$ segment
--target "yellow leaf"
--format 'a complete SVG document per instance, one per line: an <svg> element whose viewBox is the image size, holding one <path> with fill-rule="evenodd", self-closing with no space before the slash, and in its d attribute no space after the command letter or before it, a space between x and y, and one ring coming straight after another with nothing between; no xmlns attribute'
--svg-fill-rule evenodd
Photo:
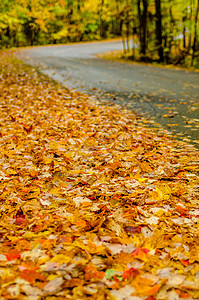
<svg viewBox="0 0 199 300"><path fill-rule="evenodd" d="M71 257L67 257L67 256L63 254L59 254L55 256L51 259L51 262L55 262L60 264L60 265L65 263L66 264L71 261Z"/></svg>

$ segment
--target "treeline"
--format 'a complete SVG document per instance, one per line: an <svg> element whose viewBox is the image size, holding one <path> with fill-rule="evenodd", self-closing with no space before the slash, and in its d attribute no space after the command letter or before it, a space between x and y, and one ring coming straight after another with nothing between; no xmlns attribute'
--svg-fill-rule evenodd
<svg viewBox="0 0 199 300"><path fill-rule="evenodd" d="M197 66L199 65L199 0L84 0L0 0L0 47L5 48L32 45L52 44L96 40L107 38L111 38L122 35L124 44L124 51L131 53L132 60L136 58L145 61L157 61L167 63L172 63ZM133 46L130 42L133 36Z"/></svg>

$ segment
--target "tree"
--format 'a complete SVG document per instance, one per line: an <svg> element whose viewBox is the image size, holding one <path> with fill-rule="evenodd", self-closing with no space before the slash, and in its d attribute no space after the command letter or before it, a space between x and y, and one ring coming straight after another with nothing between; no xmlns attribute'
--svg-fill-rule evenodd
<svg viewBox="0 0 199 300"><path fill-rule="evenodd" d="M162 23L161 6L161 0L155 0L156 12L156 33L157 45L158 49L159 61L162 62L164 61L163 49L162 42Z"/></svg>
<svg viewBox="0 0 199 300"><path fill-rule="evenodd" d="M74 42L121 36L123 41L125 50L130 50L129 39L132 34L137 43L133 43L137 48L133 47L133 58L137 57L141 60L157 61L161 62L199 66L198 44L199 26L198 27L199 11L199 0L163 0L95 0L97 1L89 0L85 1L81 0L0 0L0 47L6 47L32 45L41 44Z"/></svg>
<svg viewBox="0 0 199 300"><path fill-rule="evenodd" d="M138 10L139 28L139 34L140 46L141 60L146 60L147 41L147 16L148 4L148 0L138 0L137 3Z"/></svg>
<svg viewBox="0 0 199 300"><path fill-rule="evenodd" d="M197 27L198 23L199 7L199 0L197 2L197 6L195 15L194 26L194 37L192 49L193 53L192 51L192 64L193 66L195 55L196 50L197 38Z"/></svg>

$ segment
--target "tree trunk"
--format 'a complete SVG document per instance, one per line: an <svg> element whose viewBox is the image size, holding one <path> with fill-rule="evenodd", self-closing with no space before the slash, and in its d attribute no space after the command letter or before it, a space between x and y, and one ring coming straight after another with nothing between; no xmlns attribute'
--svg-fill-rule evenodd
<svg viewBox="0 0 199 300"><path fill-rule="evenodd" d="M183 27L183 48L185 51L186 47L186 27L185 23L187 19L187 15L185 15L185 17L184 15L182 19Z"/></svg>
<svg viewBox="0 0 199 300"><path fill-rule="evenodd" d="M102 17L103 12L104 0L101 0L100 6L99 9L99 26L100 36L103 37L104 37L104 23Z"/></svg>
<svg viewBox="0 0 199 300"><path fill-rule="evenodd" d="M138 0L137 4L138 10L139 26L139 31L140 49L140 53L143 57L140 59L145 60L146 51L147 47L147 42L146 38L147 34L147 18L148 4L148 0L142 0L143 8L143 10L141 10L141 0Z"/></svg>
<svg viewBox="0 0 199 300"><path fill-rule="evenodd" d="M191 21L191 25L189 29L189 33L188 48L188 52L190 53L191 46L192 42L192 32L191 34L192 30L192 23ZM193 2L194 1L190 0L190 12L189 16L188 16L190 20L192 20L193 8Z"/></svg>
<svg viewBox="0 0 199 300"><path fill-rule="evenodd" d="M137 1L138 16L138 35L140 43L140 49L142 49L142 44L141 29L141 22L142 24L141 17L141 10L140 6L141 4L140 0Z"/></svg>
<svg viewBox="0 0 199 300"><path fill-rule="evenodd" d="M147 30L147 16L148 4L148 0L143 0L143 4L144 10L143 8L142 23L142 37L143 41L142 46L143 46L141 50L141 52L145 57L146 53L147 43L146 38L147 34L146 36Z"/></svg>
<svg viewBox="0 0 199 300"><path fill-rule="evenodd" d="M173 43L172 28L174 27L175 23L173 16L172 9L172 7L170 7L169 12L170 18L169 31L169 35L168 50L168 60L171 60L172 47Z"/></svg>
<svg viewBox="0 0 199 300"><path fill-rule="evenodd" d="M198 22L199 6L199 0L198 0L197 5L197 7L195 17L194 33L194 39L192 49L193 50L192 55L192 64L193 66L195 55L196 50L197 38L197 26Z"/></svg>
<svg viewBox="0 0 199 300"><path fill-rule="evenodd" d="M161 62L165 61L164 60L163 48L162 43L162 22L161 5L161 0L155 0L156 12L156 37L158 50L159 60Z"/></svg>

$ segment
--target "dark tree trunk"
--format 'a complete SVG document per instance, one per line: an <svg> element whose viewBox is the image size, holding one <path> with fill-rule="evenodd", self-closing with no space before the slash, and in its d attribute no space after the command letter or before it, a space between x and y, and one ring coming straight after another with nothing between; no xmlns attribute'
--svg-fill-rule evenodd
<svg viewBox="0 0 199 300"><path fill-rule="evenodd" d="M147 14L148 4L147 0L143 0L144 11L143 12L143 40L144 54L146 54L146 49L147 43L146 39L147 35Z"/></svg>
<svg viewBox="0 0 199 300"><path fill-rule="evenodd" d="M194 33L194 37L192 49L193 50L192 55L192 64L193 66L195 55L196 50L197 38L197 26L198 22L199 8L199 0L198 0L197 5L195 17Z"/></svg>
<svg viewBox="0 0 199 300"><path fill-rule="evenodd" d="M169 35L168 50L168 56L169 60L171 60L171 56L173 41L172 29L175 25L175 21L174 20L172 11L172 7L170 7L169 12L170 18L169 31Z"/></svg>
<svg viewBox="0 0 199 300"><path fill-rule="evenodd" d="M148 4L148 0L142 0L143 8L143 10L141 10L141 2L142 1L138 0L137 4L138 6L138 10L139 26L139 30L140 48L140 53L143 57L140 59L145 60L146 58L147 42L147 38L146 40L147 34L147 18Z"/></svg>
<svg viewBox="0 0 199 300"><path fill-rule="evenodd" d="M186 47L186 27L185 23L187 19L187 16L183 16L182 20L183 26L183 48L185 51Z"/></svg>
<svg viewBox="0 0 199 300"><path fill-rule="evenodd" d="M148 2L147 0L143 0L143 4L144 10L143 8L142 24L142 37L143 41L142 45L143 47L142 51L143 55L146 55L147 41L146 42L147 30L147 14L148 6Z"/></svg>
<svg viewBox="0 0 199 300"><path fill-rule="evenodd" d="M158 50L159 60L161 62L165 61L164 60L163 48L162 43L162 22L161 5L161 0L155 0L156 10L156 36Z"/></svg>
<svg viewBox="0 0 199 300"><path fill-rule="evenodd" d="M105 37L105 33L104 22L102 18L103 11L104 1L105 0L101 0L101 2L99 8L99 27L100 35L101 37Z"/></svg>
<svg viewBox="0 0 199 300"><path fill-rule="evenodd" d="M127 0L126 4L127 2L127 6L126 21L126 36L127 50L129 53L130 49L129 43L130 27L130 6Z"/></svg>
<svg viewBox="0 0 199 300"><path fill-rule="evenodd" d="M192 33L191 35L192 28L192 24L191 27L189 30L190 32L189 33L188 48L188 53L190 53L191 46L192 42ZM190 0L190 12L189 16L188 16L190 20L192 19L193 9L193 2L194 1Z"/></svg>
<svg viewBox="0 0 199 300"><path fill-rule="evenodd" d="M140 0L137 1L138 15L138 21L139 19L138 24L138 35L140 43L140 48L142 48L141 42L142 44L141 31L141 22L142 24L141 19L141 10L140 6L141 4Z"/></svg>

